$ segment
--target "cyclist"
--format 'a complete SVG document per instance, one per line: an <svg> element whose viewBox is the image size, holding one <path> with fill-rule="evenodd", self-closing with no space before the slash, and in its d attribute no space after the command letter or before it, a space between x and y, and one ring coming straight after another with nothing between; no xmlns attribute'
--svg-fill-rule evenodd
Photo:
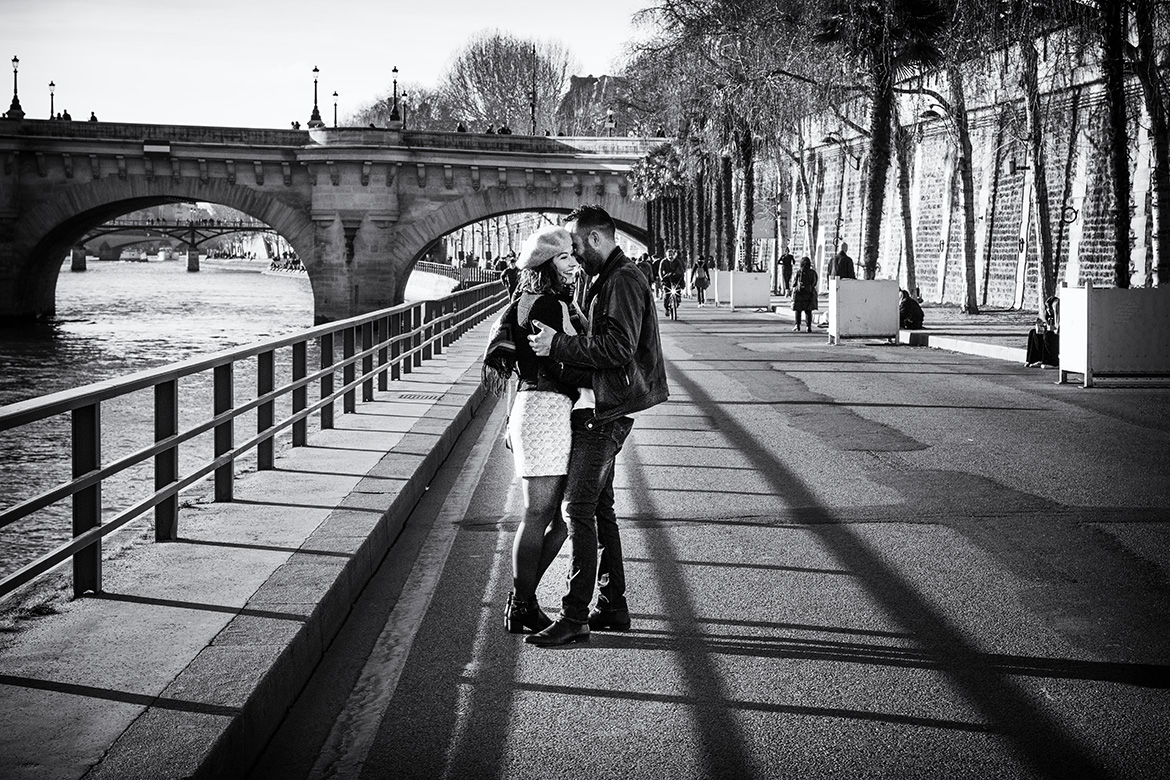
<svg viewBox="0 0 1170 780"><path fill-rule="evenodd" d="M676 248L667 249L666 255L661 262L658 274L663 295L664 311L669 317L672 305L677 307L681 294L681 290L685 284L685 266Z"/></svg>

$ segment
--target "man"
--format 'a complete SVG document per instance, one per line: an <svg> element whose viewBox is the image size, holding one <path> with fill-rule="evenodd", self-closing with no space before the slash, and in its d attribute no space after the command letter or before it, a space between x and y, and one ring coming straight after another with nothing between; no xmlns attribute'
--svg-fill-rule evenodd
<svg viewBox="0 0 1170 780"><path fill-rule="evenodd" d="M515 255L510 255L504 259L505 267L501 272L500 279L501 285L507 290L509 298L513 296L519 280L519 271L516 265L516 259Z"/></svg>
<svg viewBox="0 0 1170 780"><path fill-rule="evenodd" d="M686 266L677 249L671 247L666 253L659 266L658 277L663 293L664 313L669 314L666 294L673 287L682 287L685 283Z"/></svg>
<svg viewBox="0 0 1170 780"><path fill-rule="evenodd" d="M785 247L784 252L779 260L781 275L781 284L777 294L791 295L791 285L793 270L795 259L791 252L789 247Z"/></svg>
<svg viewBox="0 0 1170 780"><path fill-rule="evenodd" d="M839 246L839 250L830 261L827 273L830 278L835 277L843 279L856 279L853 260L847 253L848 245L845 241L841 241Z"/></svg>
<svg viewBox="0 0 1170 780"><path fill-rule="evenodd" d="M577 208L565 220L579 265L594 279L584 299L589 322L587 332L574 336L555 332L540 322L532 323L538 332L528 337L535 353L590 373L591 387L584 387L571 415L572 445L563 505L569 527L570 573L559 619L546 629L526 637L525 642L546 647L588 640L590 630L628 630L630 624L620 538L614 507L614 461L632 427L632 415L667 400L668 390L652 294L644 276L616 245L614 220L601 208L593 205ZM601 586L595 609L589 609L596 584Z"/></svg>

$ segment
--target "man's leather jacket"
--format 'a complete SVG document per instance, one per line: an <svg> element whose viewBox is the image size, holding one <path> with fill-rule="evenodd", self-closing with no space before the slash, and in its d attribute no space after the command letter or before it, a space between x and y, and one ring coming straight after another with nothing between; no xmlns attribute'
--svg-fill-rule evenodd
<svg viewBox="0 0 1170 780"><path fill-rule="evenodd" d="M561 333L554 334L550 357L570 368L583 368L590 370L596 402L593 424L601 424L651 407L668 399L668 390L658 328L657 314L650 288L644 276L620 249L615 248L587 292L585 305L589 321L588 333L571 337Z"/></svg>

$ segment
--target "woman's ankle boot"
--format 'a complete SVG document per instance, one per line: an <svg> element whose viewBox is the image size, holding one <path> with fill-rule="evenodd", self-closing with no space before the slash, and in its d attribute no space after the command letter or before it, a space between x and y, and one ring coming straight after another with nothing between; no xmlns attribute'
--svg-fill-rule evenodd
<svg viewBox="0 0 1170 780"><path fill-rule="evenodd" d="M505 628L510 633L521 633L541 631L551 625L552 621L540 608L534 599L530 601L516 599L514 594L509 594L505 615Z"/></svg>

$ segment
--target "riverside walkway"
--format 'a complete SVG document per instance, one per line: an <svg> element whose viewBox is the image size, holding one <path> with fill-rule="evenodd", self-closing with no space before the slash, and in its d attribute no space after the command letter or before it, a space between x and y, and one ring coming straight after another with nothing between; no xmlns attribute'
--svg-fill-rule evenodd
<svg viewBox="0 0 1170 780"><path fill-rule="evenodd" d="M564 649L535 649L501 630L511 541L520 499L500 437L505 409L478 390L478 360L487 326L481 325L401 383L263 473L241 478L233 504L196 503L184 509L183 540L134 547L109 564L104 594L67 603L0 639L0 776L5 778L380 777L818 778L1161 777L1170 746L1170 476L1163 465L1170 440L1170 387L1083 388L1054 384L1055 372L1022 367L1011 352L987 358L987 349L1022 349L1029 318L1013 314L971 319L928 308L927 327L960 353L860 340L829 346L823 333L793 333L790 314L683 305L679 322L661 322L672 398L640 418L619 460L616 480L634 628ZM385 560L361 560L366 538L397 538ZM556 605L564 554L540 588L543 605ZM337 636L319 664L320 645Z"/></svg>

